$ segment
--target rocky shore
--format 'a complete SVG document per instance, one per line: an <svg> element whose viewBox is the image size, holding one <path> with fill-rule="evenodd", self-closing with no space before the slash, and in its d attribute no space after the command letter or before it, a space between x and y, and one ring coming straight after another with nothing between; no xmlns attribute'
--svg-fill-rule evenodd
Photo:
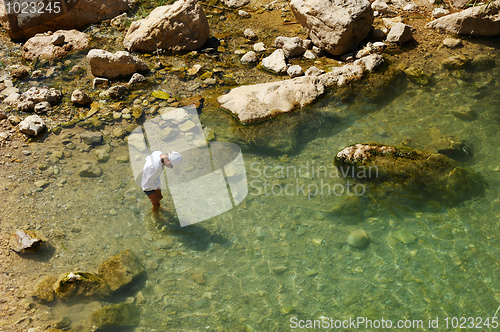
<svg viewBox="0 0 500 332"><path fill-rule="evenodd" d="M109 188L101 184L104 179L114 181L113 190L119 191L128 185L121 175L128 171L127 135L146 120L171 107L195 105L207 123L204 129L207 140L233 141L252 151L260 150L283 154L292 153L328 127L334 115L314 113L311 108L327 94L364 105L391 95L386 87L401 79L426 89L442 71L467 83L473 75L482 75L470 93L480 94L482 88L495 83L488 71L498 66L498 48L493 39L500 34L500 4L498 0L469 7L459 0L444 5L429 1L355 1L347 7L342 1L242 1L202 2L183 0L164 6L116 0L100 0L87 3L88 8L66 6L60 16L40 15L38 22L18 21L0 10L0 126L0 167L5 170L0 178L2 229L0 233L0 265L3 270L0 281L0 326L16 331L65 330L69 325L61 321L56 322L35 303L68 300L74 296L102 299L125 286L142 273L144 268L132 252L114 244L102 249L111 259L105 262L86 262L85 266L71 265L79 258L63 252L67 236L64 232L48 233L50 247L42 247L43 254L29 258L25 244L45 242L29 232L43 228L43 222L55 217L45 209L62 210L72 209L69 203L52 199L59 188L78 190L79 181L95 181L94 196ZM484 194L484 183L475 174L463 170L458 163L469 157L468 145L460 139L436 134L415 163L426 163L426 157L438 155L436 162L446 166L436 177L440 195L455 204ZM120 326L116 316L126 313L132 320L125 325L137 325L139 298L132 298L110 308L106 302L98 305L81 329ZM116 199L124 206L131 205L130 214L137 213L138 197L129 191ZM477 112L465 107L452 110L452 116L465 121L477 119ZM370 242L363 230L349 237L349 246L363 248ZM87 201L74 198L73 207L99 209ZM55 248L63 258L66 265L50 263ZM205 285L203 274L193 272L195 285ZM117 213L115 208L97 213L113 218ZM67 225L67 234L77 234L82 228ZM134 227L134 236L142 241L149 240ZM109 265L118 270L112 277L105 270ZM41 265L30 271L30 258ZM342 153L336 162L348 164L352 160L341 160ZM433 186L425 193L437 195ZM464 190L471 194L465 198L460 195ZM450 176L454 187L449 190ZM79 219L89 218L82 212Z"/></svg>

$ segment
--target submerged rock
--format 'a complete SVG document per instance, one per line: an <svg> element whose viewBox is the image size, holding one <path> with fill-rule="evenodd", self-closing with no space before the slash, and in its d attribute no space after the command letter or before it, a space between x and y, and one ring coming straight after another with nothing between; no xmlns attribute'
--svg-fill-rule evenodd
<svg viewBox="0 0 500 332"><path fill-rule="evenodd" d="M83 165L82 165L79 172L79 176L82 177L97 177L101 176L103 172L101 168L99 166L91 164L92 163L87 163Z"/></svg>
<svg viewBox="0 0 500 332"><path fill-rule="evenodd" d="M367 247L370 242L370 239L368 235L365 230L359 229L361 230L356 230L350 233L347 238L347 242L351 247L361 249Z"/></svg>
<svg viewBox="0 0 500 332"><path fill-rule="evenodd" d="M122 303L120 304L112 305L101 308L92 312L90 319L93 326L98 330L105 329L125 327L130 327L139 325L140 321L141 309L132 304Z"/></svg>
<svg viewBox="0 0 500 332"><path fill-rule="evenodd" d="M171 5L163 6L155 8L146 18L132 23L124 39L123 43L124 47L130 51L152 52L158 49L173 51L188 51L200 48L208 38L210 34L210 30L209 25L203 10L196 0L180 0Z"/></svg>
<svg viewBox="0 0 500 332"><path fill-rule="evenodd" d="M103 262L99 268L98 273L106 282L111 290L114 291L119 289L129 284L144 271L144 268L137 257L129 249Z"/></svg>
<svg viewBox="0 0 500 332"><path fill-rule="evenodd" d="M10 246L13 251L20 253L27 253L37 251L40 247L43 241L37 233L32 231L21 230L17 230L10 236Z"/></svg>
<svg viewBox="0 0 500 332"><path fill-rule="evenodd" d="M53 287L57 280L57 278L53 276L47 276L39 281L35 286L32 296L34 299L42 303L52 302L55 298Z"/></svg>
<svg viewBox="0 0 500 332"><path fill-rule="evenodd" d="M391 200L395 203L405 204L409 200L418 206L424 206L432 201L438 202L446 206L456 205L464 201L484 194L486 185L485 181L478 173L461 167L458 162L442 154L375 144L357 144L345 148L335 156L335 165L342 169L353 167L353 172L345 172L349 176L355 175L355 179L366 186L366 193L376 200Z"/></svg>
<svg viewBox="0 0 500 332"><path fill-rule="evenodd" d="M78 272L75 273L71 272L63 275L59 278L57 280L53 287L56 297L68 302L75 297L81 297L102 298L110 294L110 290L104 279L92 273Z"/></svg>

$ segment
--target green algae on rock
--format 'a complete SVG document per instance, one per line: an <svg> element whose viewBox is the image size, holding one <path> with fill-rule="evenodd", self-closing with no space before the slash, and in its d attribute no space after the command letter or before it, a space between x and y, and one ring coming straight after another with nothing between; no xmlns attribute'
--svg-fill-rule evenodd
<svg viewBox="0 0 500 332"><path fill-rule="evenodd" d="M81 272L77 272L75 273L71 272L63 275L58 279L54 285L54 291L56 296L64 301L68 301L75 297L102 298L109 295L110 290L104 279L97 275L91 273Z"/></svg>
<svg viewBox="0 0 500 332"><path fill-rule="evenodd" d="M129 250L126 251L114 256L102 263L99 268L98 273L105 281L108 285L111 291L117 290L129 284L139 275L144 271L144 268L137 257Z"/></svg>
<svg viewBox="0 0 500 332"><path fill-rule="evenodd" d="M336 155L334 164L341 169L353 167L352 171L345 171L346 176L352 177L366 185L366 192L373 200L390 200L395 202L399 199L403 200L401 204L405 201L411 200L418 205L429 205L433 201L439 202L445 206L453 206L475 197L483 195L486 187L486 183L480 174L462 167L456 161L438 153L432 153L406 148L400 148L378 144L356 144L345 148ZM367 169L371 171L369 176L359 176L359 174L366 174Z"/></svg>

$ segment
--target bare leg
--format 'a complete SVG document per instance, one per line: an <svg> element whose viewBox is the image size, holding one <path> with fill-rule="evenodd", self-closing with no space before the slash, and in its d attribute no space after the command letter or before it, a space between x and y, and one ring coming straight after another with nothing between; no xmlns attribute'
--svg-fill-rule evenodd
<svg viewBox="0 0 500 332"><path fill-rule="evenodd" d="M161 199L162 201L163 195L162 197L161 189L156 189L156 193L158 197L159 202Z"/></svg>
<svg viewBox="0 0 500 332"><path fill-rule="evenodd" d="M160 204L158 194L156 191L155 193L148 195L148 197L150 200L153 206L153 208L152 209L155 220L160 220L159 212Z"/></svg>

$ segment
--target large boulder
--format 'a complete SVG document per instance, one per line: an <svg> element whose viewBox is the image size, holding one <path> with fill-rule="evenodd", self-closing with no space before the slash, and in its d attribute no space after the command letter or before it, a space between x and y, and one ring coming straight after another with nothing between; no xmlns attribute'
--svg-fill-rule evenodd
<svg viewBox="0 0 500 332"><path fill-rule="evenodd" d="M84 50L88 46L89 36L82 32L75 30L59 30L54 33L37 34L26 42L23 47L23 58L29 60L33 60L37 58L42 59L50 59L63 56L72 51Z"/></svg>
<svg viewBox="0 0 500 332"><path fill-rule="evenodd" d="M488 36L495 36L500 34L500 0L496 0L485 5L475 6L464 10L460 12L444 16L428 23L425 27L441 29L453 33L463 35Z"/></svg>
<svg viewBox="0 0 500 332"><path fill-rule="evenodd" d="M336 154L335 165L340 169L339 173L348 177L364 186L364 192L369 195L371 200L386 206L412 206L416 208L434 206L454 206L464 201L484 194L486 185L484 179L477 173L462 167L458 162L442 154L378 144L357 144L347 147Z"/></svg>
<svg viewBox="0 0 500 332"><path fill-rule="evenodd" d="M40 6L35 13L14 13L12 5L14 1L2 1L0 5L0 23L12 39L17 40L25 40L39 33L61 30L80 29L88 26L93 23L103 21L114 17L130 9L130 4L129 0L87 0L83 1L65 0L58 1L50 1L36 2L34 3L44 4L43 10ZM11 4L10 12L8 4Z"/></svg>
<svg viewBox="0 0 500 332"><path fill-rule="evenodd" d="M205 15L202 8L196 0L179 0L172 5L158 7L151 12L147 18L132 23L124 39L124 47L130 51L152 52L158 49L173 51L195 50L201 47L209 37L210 29Z"/></svg>
<svg viewBox="0 0 500 332"><path fill-rule="evenodd" d="M139 275L144 271L144 268L137 257L129 250L126 251L114 256L101 264L99 268L98 273L107 283L112 292L129 284Z"/></svg>
<svg viewBox="0 0 500 332"><path fill-rule="evenodd" d="M346 53L355 49L360 41L367 37L370 31L374 18L371 6L369 0L351 0L347 1L339 0L292 0L290 3L291 9L297 20L306 30L314 44L332 55L341 55Z"/></svg>
<svg viewBox="0 0 500 332"><path fill-rule="evenodd" d="M332 86L343 86L349 82L360 79L365 71L370 72L383 63L383 57L377 54L373 54L357 60L354 64L350 64L335 68L330 72L318 76L312 75L274 82L238 87L233 89L228 93L217 98L223 108L232 112L243 123L247 123L261 121L284 113L288 113L299 107L303 107L311 103L324 93L325 89ZM274 52L283 52L280 48Z"/></svg>
<svg viewBox="0 0 500 332"><path fill-rule="evenodd" d="M311 103L319 96L324 93L324 86L317 76L306 76L287 80L239 87L232 90L228 93L217 98L222 107L230 111L236 116L240 122L245 123L260 121L284 113L290 112L298 106L303 107Z"/></svg>
<svg viewBox="0 0 500 332"><path fill-rule="evenodd" d="M92 49L87 55L91 69L92 74L97 77L104 77L109 79L113 79L121 77L128 77L139 71L144 71L148 69L146 62L139 58L132 55L128 52L124 51L120 51L113 53L100 49Z"/></svg>

